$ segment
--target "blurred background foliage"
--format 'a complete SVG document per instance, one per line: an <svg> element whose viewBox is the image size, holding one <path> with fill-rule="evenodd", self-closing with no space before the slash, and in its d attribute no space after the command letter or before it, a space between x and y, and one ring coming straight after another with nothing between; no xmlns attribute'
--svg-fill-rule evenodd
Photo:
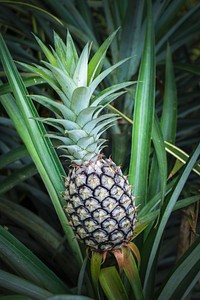
<svg viewBox="0 0 200 300"><path fill-rule="evenodd" d="M53 45L53 34L55 30L64 41L67 28L73 37L79 51L88 40L93 42L92 47L93 52L115 29L120 28L110 48L105 63L105 68L124 58L132 56L130 60L104 80L103 86L129 80L137 80L144 44L146 17L146 7L145 1L135 0L114 1L110 0L73 0L45 0L41 1L33 0L27 1L0 1L0 24L1 32L8 48L14 60L31 64L40 62L43 56L33 34L37 35L47 45ZM57 289L62 293L77 291L76 285L79 272L73 257L70 253L62 228L44 185L31 158L7 113L1 105L0 128L1 133L0 146L0 165L1 171L0 180L0 224L11 233L17 240L2 232L2 238L1 242L10 240L11 244L9 249L10 253L22 247L16 243L18 239L36 255L33 259L37 265L37 256L43 263L42 268L44 272L46 267L54 271L52 282L56 276ZM163 135L165 140L175 145L183 151L190 154L199 140L200 122L199 82L200 68L200 42L199 38L200 26L200 1L185 0L165 1L152 0L155 36L156 70L155 113L162 124L166 124L163 112L164 100L167 96L173 100L168 102L168 111L173 107L171 120L173 124L171 133L163 128ZM173 213L167 224L161 248L155 286L160 286L174 263L181 257L196 238L200 230L198 222L199 208L196 200L188 206ZM128 172L131 150L131 140L132 124L127 120L132 118L134 108L135 92L136 88L134 84L125 98L115 101L114 107L128 118L123 119L107 132L108 146L105 151L107 156L112 155L113 160L122 165L123 169ZM12 280L9 274L14 273L20 278L30 279L27 274L27 269L23 271L1 251L0 260L1 270L7 274L0 274L0 279ZM27 73L20 64L18 67L30 93L39 94L47 94L56 97L50 89L37 77L35 85L31 79L32 74ZM181 198L199 197L199 177L192 172L181 194ZM166 45L170 46L173 61L174 81L168 90L166 87L169 80L166 69ZM180 160L175 160L175 153L179 158L181 154L176 148L171 150L174 155L168 154L168 172L171 176L178 171L181 165ZM4 95L9 89L3 68L0 72L1 82L5 83L0 90L0 95ZM53 295L44 291L38 291L34 297L30 294L35 299L45 299ZM190 298L196 300L200 298L200 289L197 283ZM157 192L154 188L153 178L150 177L149 195L152 199ZM36 106L40 116L46 116L50 113L37 103ZM0 294L9 294L9 288L4 283ZM33 285L38 283L32 279ZM35 286L29 289L37 290ZM153 162L153 150L151 158Z"/></svg>

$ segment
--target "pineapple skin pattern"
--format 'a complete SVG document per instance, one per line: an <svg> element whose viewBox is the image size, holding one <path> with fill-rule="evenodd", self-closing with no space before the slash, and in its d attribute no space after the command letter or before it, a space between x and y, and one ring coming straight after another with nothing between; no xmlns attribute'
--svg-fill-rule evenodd
<svg viewBox="0 0 200 300"><path fill-rule="evenodd" d="M102 71L103 64L108 48L116 34L115 32L109 36L90 59L91 44L87 43L79 56L71 36L68 31L66 43L54 32L54 39L55 49L49 50L40 39L35 37L48 61L42 61L44 66L37 65L33 66L21 63L24 67L37 74L59 95L60 102L42 95L32 95L31 98L51 111L56 117L40 118L36 119L50 126L56 130L45 135L59 143L58 147L64 157L71 161L70 171L65 181L65 191L62 197L67 201L65 210L70 219L69 225L74 229L76 237L92 250L102 252L119 250L128 245L134 235L136 219L136 212L135 199L131 192L131 188L126 177L122 173L121 169L110 159L103 159L101 154L105 140L100 136L120 117L114 113L102 114L103 109L110 103L125 93L124 89L136 82L127 82L117 83L102 90L99 86L107 75L108 75L128 59L122 60Z"/></svg>
<svg viewBox="0 0 200 300"><path fill-rule="evenodd" d="M134 233L136 218L135 199L132 195L131 188L126 177L122 173L121 169L110 159L104 159L100 156L96 161L76 166L70 170L69 175L66 179L65 183L66 189L64 193L64 198L67 202L66 212L69 214L71 220L70 225L72 226L77 238L85 243L90 248L95 251L105 252L120 249L126 244L130 242L133 237Z"/></svg>

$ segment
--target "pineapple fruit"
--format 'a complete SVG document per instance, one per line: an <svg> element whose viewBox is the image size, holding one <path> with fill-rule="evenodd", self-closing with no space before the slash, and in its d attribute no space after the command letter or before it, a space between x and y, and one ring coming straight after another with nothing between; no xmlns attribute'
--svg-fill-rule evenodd
<svg viewBox="0 0 200 300"><path fill-rule="evenodd" d="M44 67L38 65L25 67L41 76L59 95L61 103L44 96L33 95L32 98L49 109L54 113L55 118L40 118L41 121L56 128L57 132L49 133L48 137L59 140L63 156L71 161L70 171L65 181L65 191L63 196L66 201L66 211L70 219L70 223L78 239L91 249L95 251L103 252L119 250L124 246L128 245L133 237L136 219L136 211L135 200L126 176L123 175L121 169L110 159L105 159L101 153L105 140L101 138L103 132L117 120L118 116L112 113L102 114L102 110L111 102L124 93L123 89L129 86L134 82L126 82L113 85L99 92L98 86L106 76L126 60L121 61L101 71L107 50L116 33L115 31L98 49L93 57L89 60L91 44L87 43L79 56L71 36L68 31L66 44L60 39L58 35L54 34L55 49L49 50L40 40L36 38L48 61L43 62Z"/></svg>
<svg viewBox="0 0 200 300"><path fill-rule="evenodd" d="M104 159L99 155L94 159L96 160L76 165L71 169L65 183L66 189L64 196L67 202L67 206L66 210L70 217L72 226L78 239L82 241L88 246L94 250L103 252L110 250L115 250L121 248L124 244L129 242L133 238L134 228L136 217L135 211L134 198L131 193L131 187L128 183L127 178L122 173L121 169L110 159Z"/></svg>

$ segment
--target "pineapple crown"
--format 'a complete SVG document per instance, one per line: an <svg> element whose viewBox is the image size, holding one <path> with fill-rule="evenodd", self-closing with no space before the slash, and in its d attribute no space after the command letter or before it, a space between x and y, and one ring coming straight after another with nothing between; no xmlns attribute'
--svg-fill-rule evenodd
<svg viewBox="0 0 200 300"><path fill-rule="evenodd" d="M102 69L107 50L117 31L114 31L97 50L89 61L91 47L91 43L87 43L83 49L80 55L78 55L75 45L69 32L67 32L66 45L63 40L54 32L54 43L55 49L49 50L41 40L37 36L36 39L48 61L42 61L44 66L22 64L23 66L36 73L46 81L55 91L59 95L61 102L54 101L48 97L39 95L32 95L31 98L46 107L54 113L55 118L39 118L39 120L56 128L58 132L48 133L48 137L59 140L61 145L58 148L62 149L65 157L77 164L85 163L96 160L102 149L105 140L100 138L103 132L111 126L118 117L117 115L112 113L100 114L105 106L127 91L119 91L134 83L132 82L125 82L113 85L106 88L101 91L97 91L97 88L104 78L120 65L124 63L127 59L122 60L102 71Z"/></svg>

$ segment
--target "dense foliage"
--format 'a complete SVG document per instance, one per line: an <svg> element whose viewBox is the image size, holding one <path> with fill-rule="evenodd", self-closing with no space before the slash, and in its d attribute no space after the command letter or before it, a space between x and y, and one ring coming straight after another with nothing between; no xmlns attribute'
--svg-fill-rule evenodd
<svg viewBox="0 0 200 300"><path fill-rule="evenodd" d="M27 1L0 1L0 24L1 28L0 49L1 68L0 103L1 112L0 121L0 172L0 299L167 299L191 299L195 300L200 298L199 278L200 260L200 247L198 217L199 213L199 184L200 166L198 161L200 152L199 135L200 124L199 95L199 54L200 4L196 1L179 0L175 1L165 0L83 1L26 0ZM127 92L106 107L103 114L116 113L122 117L104 134L108 147L104 149L107 156L111 155L113 160L119 164L128 176L137 200L138 210L138 221L136 227L134 242L140 253L134 248L134 255L126 253L128 263L120 271L113 254L108 255L106 261L101 266L101 256L88 253L83 245L77 242L64 210L65 204L62 197L64 189L63 179L66 175L69 164L54 147L53 142L46 136L47 130L53 130L50 125L46 127L38 121L38 117L52 117L51 112L40 103L31 101L31 94L47 96L59 103L58 94L35 73L29 73L22 63L40 65L45 56L50 56L48 49L54 46L55 31L65 43L68 29L71 33L79 54L87 42L92 42L91 54L104 54L105 49L98 47L117 29L115 38L107 44L103 68L108 68L129 56L129 60L109 74L100 85L100 91L112 85L129 81L138 81L126 89ZM39 37L46 47L43 53L35 35Z"/></svg>

